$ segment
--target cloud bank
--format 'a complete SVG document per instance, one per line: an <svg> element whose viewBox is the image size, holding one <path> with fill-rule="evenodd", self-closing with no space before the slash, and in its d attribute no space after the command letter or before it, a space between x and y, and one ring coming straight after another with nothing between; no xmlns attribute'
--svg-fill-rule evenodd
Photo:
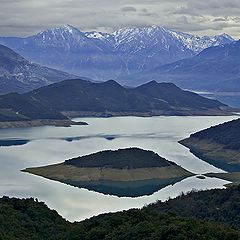
<svg viewBox="0 0 240 240"><path fill-rule="evenodd" d="M156 25L168 27L170 29L202 35L211 35L220 34L224 32L238 39L240 36L240 0L206 0L202 1L190 0L120 0L116 1L112 0L21 0L0 0L0 36L25 36L34 34L45 29L55 27L67 23L77 27L83 30L95 30L111 32L122 27L132 27Z"/></svg>

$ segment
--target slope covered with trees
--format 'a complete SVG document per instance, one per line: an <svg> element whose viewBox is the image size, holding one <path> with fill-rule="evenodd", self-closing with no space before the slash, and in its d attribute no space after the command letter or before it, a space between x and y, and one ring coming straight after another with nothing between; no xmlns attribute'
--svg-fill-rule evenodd
<svg viewBox="0 0 240 240"><path fill-rule="evenodd" d="M50 239L55 240L68 239L97 240L101 239L110 240L114 239L118 240L123 239L135 240L139 239L154 240L152 239L167 240L186 240L190 239L199 240L238 240L240 237L239 222L240 210L239 206L240 192L240 186L225 190L214 190L203 192L193 192L185 196L183 195L166 203L158 203L140 210L132 210L121 212L101 215L78 223L70 223L61 218L54 210L49 210L45 204L29 199L26 200L12 199L5 197L0 200L0 239L9 240L22 239L26 240L31 239Z"/></svg>
<svg viewBox="0 0 240 240"><path fill-rule="evenodd" d="M72 165L77 167L98 168L108 168L125 169L148 168L155 167L159 167L176 166L176 164L165 159L161 157L157 154L151 151L147 151L142 149L136 148L129 148L125 149L121 149L113 151L111 150L104 151L84 156L71 159L65 161L64 165Z"/></svg>
<svg viewBox="0 0 240 240"><path fill-rule="evenodd" d="M111 116L136 115L141 116L164 115L221 115L226 113L227 106L215 100L211 100L200 96L199 95L188 91L184 91L173 84L169 83L158 83L153 81L136 88L128 88L123 86L112 80L102 83L95 83L78 79L73 79L54 84L34 90L26 95L37 99L46 105L59 111L65 112L67 114L75 114L75 116Z"/></svg>
<svg viewBox="0 0 240 240"><path fill-rule="evenodd" d="M196 133L192 134L189 138L181 140L180 143L189 148L192 153L213 165L223 169L229 172L240 172L240 140L239 136L240 132L240 119L231 121L215 126L209 128Z"/></svg>
<svg viewBox="0 0 240 240"><path fill-rule="evenodd" d="M240 119L236 119L238 120L235 120L211 127L202 131L193 134L192 133L190 137L201 139L209 139L216 142L220 144L223 144L225 149L231 149L240 151Z"/></svg>

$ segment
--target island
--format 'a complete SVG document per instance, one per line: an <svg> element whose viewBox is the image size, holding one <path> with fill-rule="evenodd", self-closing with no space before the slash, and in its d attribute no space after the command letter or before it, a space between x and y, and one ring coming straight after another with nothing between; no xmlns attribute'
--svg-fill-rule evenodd
<svg viewBox="0 0 240 240"><path fill-rule="evenodd" d="M127 149L109 150L103 151L67 160L63 163L41 167L28 168L23 171L57 181L81 188L84 188L106 194L115 195L121 197L125 196L132 197L136 197L144 195L149 195L168 185L173 184L193 175L192 173L184 169L173 162L169 161L153 152L137 148L125 148Z"/></svg>
<svg viewBox="0 0 240 240"><path fill-rule="evenodd" d="M190 149L193 154L205 161L228 172L240 172L240 119L235 120L218 125L193 134L188 138L180 141L180 143Z"/></svg>

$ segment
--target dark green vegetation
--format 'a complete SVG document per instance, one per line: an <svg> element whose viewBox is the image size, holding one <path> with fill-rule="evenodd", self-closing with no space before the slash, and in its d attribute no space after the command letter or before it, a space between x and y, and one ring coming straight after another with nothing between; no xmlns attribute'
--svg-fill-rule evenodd
<svg viewBox="0 0 240 240"><path fill-rule="evenodd" d="M168 161L157 154L151 151L147 151L142 149L136 148L128 148L126 149L121 149L113 151L109 150L104 151L84 156L71 159L64 162L64 164L68 165L72 165L77 167L88 168L99 168L103 167L106 168L129 169L159 167L175 166L177 165L173 162Z"/></svg>
<svg viewBox="0 0 240 240"><path fill-rule="evenodd" d="M36 98L30 97L16 93L12 93L6 95L0 96L0 122L11 121L37 120L38 119L66 119L68 118L55 110L52 109L43 104L38 100Z"/></svg>
<svg viewBox="0 0 240 240"><path fill-rule="evenodd" d="M161 213L170 213L178 215L184 217L192 217L205 220L218 222L224 224L228 224L235 227L239 229L240 227L240 186L229 188L222 190L216 189L205 191L195 192L191 192L186 195L182 195L176 198L177 199L172 199L164 203L158 202L147 207Z"/></svg>
<svg viewBox="0 0 240 240"><path fill-rule="evenodd" d="M240 119L239 119L228 122L215 126L209 128L199 132L193 134L192 133L190 137L201 139L204 139L211 140L219 144L220 144L224 145L224 149L229 149L236 150L240 151Z"/></svg>
<svg viewBox="0 0 240 240"><path fill-rule="evenodd" d="M204 98L194 93L182 90L173 84L169 83L158 83L153 81L135 88L126 88L120 85L116 82L112 80L102 83L93 83L93 82L76 79L74 80L69 80L47 86L33 91L27 94L28 97L33 97L37 99L42 103L56 110L64 112L69 115L82 116L110 116L137 115L142 116L165 115L222 115L226 113L227 106L215 100Z"/></svg>
<svg viewBox="0 0 240 240"><path fill-rule="evenodd" d="M77 125L87 124L81 122L77 123L72 121L61 113L41 103L42 102L33 97L24 95L21 95L17 93L11 93L6 95L0 96L0 128L30 127L41 126L45 125L64 126L69 126L79 124Z"/></svg>
<svg viewBox="0 0 240 240"><path fill-rule="evenodd" d="M18 54L12 50L2 45L0 45L0 94L3 94L11 92L26 92L36 88L67 79L74 77L75 76L53 69L52 69L35 64L28 61Z"/></svg>
<svg viewBox="0 0 240 240"><path fill-rule="evenodd" d="M236 172L240 171L240 140L239 136L240 132L240 119L232 121L215 126L209 128L199 132L191 134L190 138L185 139L179 142L189 148L192 153L206 161L229 172Z"/></svg>
<svg viewBox="0 0 240 240"><path fill-rule="evenodd" d="M139 210L132 210L111 214L104 214L79 223L70 223L64 220L53 210L49 210L45 204L37 202L32 199L24 200L4 198L0 199L0 239L9 240L22 239L26 240L30 239L53 240L57 239L82 240L120 240L124 239L129 240L137 240L141 239L152 240L188 240L192 239L197 240L236 240L240 239L240 232L239 228L240 220L240 188L237 187L225 190L214 190L197 193L193 192L185 196L183 195L174 200L170 200L166 203L157 203Z"/></svg>

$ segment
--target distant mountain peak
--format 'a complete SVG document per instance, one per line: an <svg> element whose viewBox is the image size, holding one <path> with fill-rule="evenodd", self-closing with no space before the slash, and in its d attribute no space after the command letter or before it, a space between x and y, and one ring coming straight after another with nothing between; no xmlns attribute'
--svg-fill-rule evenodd
<svg viewBox="0 0 240 240"><path fill-rule="evenodd" d="M234 40L229 34L225 33L218 35L219 36L225 37L233 40L234 42Z"/></svg>
<svg viewBox="0 0 240 240"><path fill-rule="evenodd" d="M72 34L72 33L77 32L82 32L77 28L68 24L65 24L49 29L43 31L38 34L39 35L43 34L47 32L68 32Z"/></svg>

